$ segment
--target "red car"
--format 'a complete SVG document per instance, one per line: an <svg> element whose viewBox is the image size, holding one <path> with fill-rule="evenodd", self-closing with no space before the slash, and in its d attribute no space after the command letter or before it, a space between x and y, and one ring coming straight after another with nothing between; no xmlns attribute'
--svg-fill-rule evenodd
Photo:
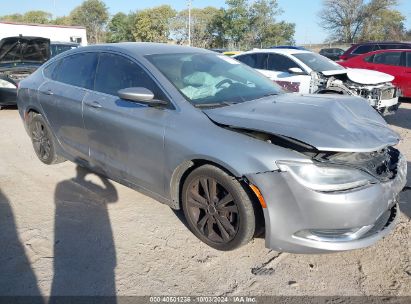
<svg viewBox="0 0 411 304"><path fill-rule="evenodd" d="M345 61L337 62L342 66L350 68L359 68L380 71L391 75L395 77L393 84L400 88L404 97L411 98L411 50L403 49L404 50L398 49L394 50L381 50L368 53L351 58Z"/></svg>

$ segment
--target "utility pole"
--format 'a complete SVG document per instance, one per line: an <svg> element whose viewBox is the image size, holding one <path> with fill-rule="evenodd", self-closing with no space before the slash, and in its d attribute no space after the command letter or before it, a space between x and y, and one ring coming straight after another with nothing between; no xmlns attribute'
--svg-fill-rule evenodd
<svg viewBox="0 0 411 304"><path fill-rule="evenodd" d="M191 46L191 12L192 4L192 0L187 0L188 6L188 12L189 16L188 21L188 45Z"/></svg>
<svg viewBox="0 0 411 304"><path fill-rule="evenodd" d="M53 0L53 13L52 14L54 17L55 19L57 17L56 10L56 0Z"/></svg>

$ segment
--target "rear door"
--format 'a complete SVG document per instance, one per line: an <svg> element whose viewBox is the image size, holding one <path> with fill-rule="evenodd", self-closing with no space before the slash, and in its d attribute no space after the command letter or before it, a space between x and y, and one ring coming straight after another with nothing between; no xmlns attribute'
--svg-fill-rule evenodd
<svg viewBox="0 0 411 304"><path fill-rule="evenodd" d="M132 59L118 53L100 53L95 81L94 91L86 95L84 101L84 119L90 151L90 156L92 164L105 171L110 175L139 186L156 193L164 193L164 138L165 126L173 110L166 108L154 108L140 103L123 100L117 96L117 92L121 89L132 87L143 87L151 90L157 99L169 101L165 95L155 82L143 68Z"/></svg>
<svg viewBox="0 0 411 304"><path fill-rule="evenodd" d="M46 67L45 75L48 80L39 88L38 97L44 111L46 118L50 124L56 136L64 150L72 156L88 159L89 153L88 140L85 133L82 115L82 102L87 92L93 85L97 59L96 53L79 53L77 54L65 57L51 66L49 72Z"/></svg>
<svg viewBox="0 0 411 304"><path fill-rule="evenodd" d="M411 51L406 51L408 52L404 52L405 66L401 87L403 91L403 96L410 98L411 98Z"/></svg>
<svg viewBox="0 0 411 304"><path fill-rule="evenodd" d="M406 69L406 54L407 52L398 50L400 51L388 51L379 53L374 55L370 58L373 61L369 63L371 68L378 71L389 74L395 77L393 83L400 88L404 95L410 95L410 82L411 78L409 73L406 72L410 69Z"/></svg>

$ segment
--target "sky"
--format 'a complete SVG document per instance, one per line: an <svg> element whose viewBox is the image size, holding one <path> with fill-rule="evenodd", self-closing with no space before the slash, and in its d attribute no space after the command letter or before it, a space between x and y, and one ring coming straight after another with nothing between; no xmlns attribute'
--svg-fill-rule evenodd
<svg viewBox="0 0 411 304"><path fill-rule="evenodd" d="M318 24L318 15L322 7L322 0L277 0L284 13L276 19L291 22L296 24L296 32L295 37L297 44L322 43L327 37L327 33L322 30ZM55 16L60 16L67 15L75 7L82 3L84 0L15 0L13 1L7 1L7 6L3 5L0 11L0 15L16 13L24 13L30 10L42 10L50 12ZM126 0L103 0L109 8L111 15L120 11L126 13L140 9L151 7L163 4L169 4L176 9L180 10L187 7L187 0ZM400 4L398 8L406 18L406 27L411 30L411 0L399 0ZM200 7L211 6L220 7L224 6L224 0L193 0L193 7Z"/></svg>

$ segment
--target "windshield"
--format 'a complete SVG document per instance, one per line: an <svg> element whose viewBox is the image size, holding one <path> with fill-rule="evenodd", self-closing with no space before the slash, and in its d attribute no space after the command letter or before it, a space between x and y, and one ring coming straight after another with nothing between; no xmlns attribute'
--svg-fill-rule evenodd
<svg viewBox="0 0 411 304"><path fill-rule="evenodd" d="M331 60L321 55L314 53L296 53L298 54L293 54L293 56L300 60L314 71L319 72L337 70L341 70L345 69L345 68Z"/></svg>
<svg viewBox="0 0 411 304"><path fill-rule="evenodd" d="M224 55L214 54L195 54L186 53L182 54L164 54L150 55L145 57L186 97L186 99L196 106L221 106L233 103L239 103L271 95L276 95L283 92L281 88L267 78L245 65L231 58Z"/></svg>

